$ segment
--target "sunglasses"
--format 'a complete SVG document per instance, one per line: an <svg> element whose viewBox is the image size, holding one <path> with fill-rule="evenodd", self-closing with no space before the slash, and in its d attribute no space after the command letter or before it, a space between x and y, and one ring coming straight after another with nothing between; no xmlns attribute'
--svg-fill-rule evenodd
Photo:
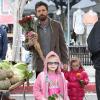
<svg viewBox="0 0 100 100"><path fill-rule="evenodd" d="M59 65L59 62L48 62L47 65L53 65L51 64Z"/></svg>

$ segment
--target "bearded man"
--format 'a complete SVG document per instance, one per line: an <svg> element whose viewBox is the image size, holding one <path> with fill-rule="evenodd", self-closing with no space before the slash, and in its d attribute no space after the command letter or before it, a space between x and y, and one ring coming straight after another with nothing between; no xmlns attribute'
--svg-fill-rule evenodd
<svg viewBox="0 0 100 100"><path fill-rule="evenodd" d="M49 19L48 12L48 5L45 3L41 1L39 2L37 2L35 6L36 15L38 19L36 23L36 27L35 32L37 32L38 36L37 38L37 36L37 35L33 37L31 37L31 39L29 43L26 43L25 47L26 49L31 51L32 52L33 52L33 69L37 70L36 71L36 77L43 69L43 65L44 63L39 56L36 50L35 49L33 50L33 42L37 41L38 38L38 41L40 44L41 50L42 48L43 55L45 58L47 54L51 51L52 51L56 52L59 56L61 60L65 67L66 66L67 68L68 60L68 53L66 43L64 37L64 33L61 25L60 22L54 20L50 18Z"/></svg>

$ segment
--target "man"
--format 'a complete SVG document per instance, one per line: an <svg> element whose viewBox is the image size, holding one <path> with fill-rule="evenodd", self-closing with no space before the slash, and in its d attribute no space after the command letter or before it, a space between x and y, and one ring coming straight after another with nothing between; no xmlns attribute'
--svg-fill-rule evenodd
<svg viewBox="0 0 100 100"><path fill-rule="evenodd" d="M48 5L45 3L41 1L39 2L35 5L35 7L36 15L38 19L38 21L36 23L36 29L35 29L38 35L38 37L36 36L32 37L30 42L27 44L26 42L26 48L31 51L34 52L34 56L32 57L36 58L36 59L32 61L35 61L36 60L35 65L34 65L36 69L36 74L37 76L39 72L40 73L43 69L43 62L40 58L38 54L37 56L36 50L32 50L33 42L34 42L38 39L39 44L40 42L40 46L42 50L42 51L45 58L47 54L51 51L52 51L56 52L59 56L61 60L65 67L66 65L67 67L68 60L68 56L67 52L68 53L66 45L64 38L64 35L61 24L58 22L53 20L48 17Z"/></svg>
<svg viewBox="0 0 100 100"><path fill-rule="evenodd" d="M97 22L96 22L89 35L87 40L88 46L88 48L91 54L91 59L93 63L94 67L96 71L95 72L96 87L97 96L98 100L100 100L100 21L99 21Z"/></svg>
<svg viewBox="0 0 100 100"><path fill-rule="evenodd" d="M7 33L0 25L0 60L4 60L6 56L7 48L8 41L7 37Z"/></svg>

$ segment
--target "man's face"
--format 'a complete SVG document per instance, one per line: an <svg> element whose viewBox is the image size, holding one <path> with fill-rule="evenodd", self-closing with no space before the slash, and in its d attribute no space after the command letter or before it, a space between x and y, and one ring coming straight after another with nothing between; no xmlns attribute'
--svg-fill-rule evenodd
<svg viewBox="0 0 100 100"><path fill-rule="evenodd" d="M39 20L41 21L45 21L48 15L48 11L45 6L41 6L36 9L36 14Z"/></svg>

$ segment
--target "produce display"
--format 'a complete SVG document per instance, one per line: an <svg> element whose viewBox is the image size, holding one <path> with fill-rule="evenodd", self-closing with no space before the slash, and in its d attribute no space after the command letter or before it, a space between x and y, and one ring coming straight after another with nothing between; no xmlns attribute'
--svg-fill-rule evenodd
<svg viewBox="0 0 100 100"><path fill-rule="evenodd" d="M9 90L10 87L13 87L13 85L17 84L17 83L22 81L25 80L30 79L31 78L33 74L32 75L32 70L31 73L28 69L27 64L26 64L22 62L18 62L17 64L13 65L8 61L4 60L0 62L0 90Z"/></svg>

